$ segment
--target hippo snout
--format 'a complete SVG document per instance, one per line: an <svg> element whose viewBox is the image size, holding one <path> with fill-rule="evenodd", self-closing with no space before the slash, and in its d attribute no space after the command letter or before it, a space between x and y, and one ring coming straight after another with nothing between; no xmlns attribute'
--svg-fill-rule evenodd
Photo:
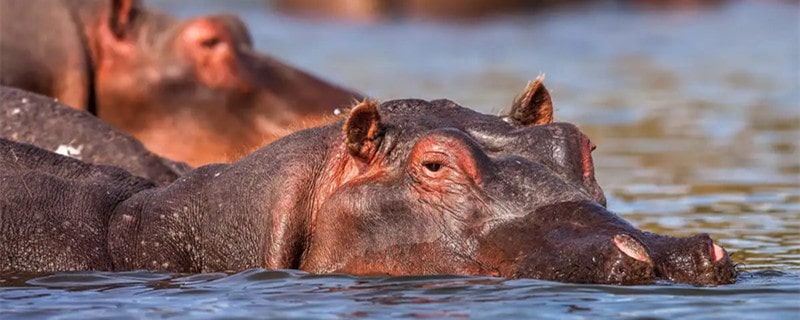
<svg viewBox="0 0 800 320"><path fill-rule="evenodd" d="M578 283L589 283L622 284L627 285L652 283L656 278L656 267L646 248L641 242L626 234L620 234L611 237L603 236L590 236L562 241L556 249L537 250L526 256L511 277L518 278L531 278Z"/></svg>
<svg viewBox="0 0 800 320"><path fill-rule="evenodd" d="M633 284L648 284L660 280L701 285L721 285L735 282L737 274L735 266L724 248L714 243L708 234L703 234L682 238L655 234L638 230L618 216L595 202L566 202L540 208L519 219L494 227L492 232L488 234L485 244L487 251L501 251L504 261L513 261L502 275L517 278L531 278L578 283Z"/></svg>
<svg viewBox="0 0 800 320"><path fill-rule="evenodd" d="M654 235L651 241L651 250L656 263L656 271L659 277L670 281L703 285L712 285L729 284L735 282L737 274L736 268L726 250L722 247L714 243L709 234L699 234L692 237L684 238L676 238Z"/></svg>
<svg viewBox="0 0 800 320"><path fill-rule="evenodd" d="M563 241L555 248L535 250L525 257L510 276L516 278L533 278L580 283L633 284L647 284L662 280L700 285L715 285L735 283L737 272L728 255L722 247L713 243L707 235L701 235L686 239L658 236L660 243L654 243L646 237L636 237L627 233L620 233L610 237L593 236Z"/></svg>
<svg viewBox="0 0 800 320"><path fill-rule="evenodd" d="M640 236L641 241L628 234L619 234L613 237L613 241L617 249L626 256L635 260L648 263L653 269L655 279L667 280L680 283L687 283L699 285L714 285L729 284L735 282L737 274L735 266L724 248L714 243L708 234L701 234L687 238L676 238L645 233ZM627 259L620 259L619 263L623 265L628 264Z"/></svg>
<svg viewBox="0 0 800 320"><path fill-rule="evenodd" d="M614 244L619 251L628 257L635 260L648 263L653 269L655 279L667 280L680 283L687 283L699 285L714 285L729 284L735 282L737 274L735 266L724 248L714 243L708 234L701 234L687 238L678 238L644 233L638 239L631 235L625 234L619 234L613 237ZM628 264L627 259L620 259L619 263L623 265Z"/></svg>

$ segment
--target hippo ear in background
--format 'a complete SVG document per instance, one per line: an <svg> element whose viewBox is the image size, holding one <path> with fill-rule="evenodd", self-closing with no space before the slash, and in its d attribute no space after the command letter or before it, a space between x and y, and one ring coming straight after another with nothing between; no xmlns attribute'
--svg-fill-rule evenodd
<svg viewBox="0 0 800 320"><path fill-rule="evenodd" d="M524 126L548 124L553 122L553 109L551 97L544 85L544 75L540 75L534 80L528 83L523 93L516 97L513 103L508 117L515 122Z"/></svg>
<svg viewBox="0 0 800 320"><path fill-rule="evenodd" d="M349 152L353 156L366 162L372 158L377 150L377 139L381 128L380 119L380 115L378 111L378 102L373 100L364 100L351 109L345 121L343 129L345 136L345 142Z"/></svg>
<svg viewBox="0 0 800 320"><path fill-rule="evenodd" d="M133 27L134 20L136 19L141 7L141 3L140 0L111 0L111 10L109 18L109 26L115 37L123 40Z"/></svg>

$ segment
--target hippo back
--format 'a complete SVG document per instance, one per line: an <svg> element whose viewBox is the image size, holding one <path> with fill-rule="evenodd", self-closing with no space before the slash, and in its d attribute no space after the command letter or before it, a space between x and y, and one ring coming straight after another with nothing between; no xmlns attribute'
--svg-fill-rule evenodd
<svg viewBox="0 0 800 320"><path fill-rule="evenodd" d="M108 125L87 112L73 109L47 97L13 88L0 86L0 137L29 144L90 163L116 166L127 170L135 175L149 179L159 184L169 183L191 169L188 165L159 157L149 151L136 139Z"/></svg>
<svg viewBox="0 0 800 320"><path fill-rule="evenodd" d="M116 167L90 164L74 159L55 154L28 144L19 143L0 138L0 273L11 270L31 272L39 272L53 269L62 270L111 270L111 260L106 249L108 224L113 209L122 201L143 190L155 187L153 183Z"/></svg>

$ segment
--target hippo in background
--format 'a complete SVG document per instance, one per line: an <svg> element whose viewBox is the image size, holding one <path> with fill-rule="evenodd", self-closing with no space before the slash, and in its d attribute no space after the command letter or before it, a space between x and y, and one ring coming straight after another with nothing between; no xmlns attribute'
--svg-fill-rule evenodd
<svg viewBox="0 0 800 320"><path fill-rule="evenodd" d="M160 185L171 182L192 169L188 165L160 157L147 150L138 140L109 125L85 111L77 110L56 101L52 98L13 88L0 86L0 137L14 141L31 144L41 148L90 163L120 167L137 176L145 178Z"/></svg>
<svg viewBox="0 0 800 320"><path fill-rule="evenodd" d="M19 88L53 97L72 107L88 111L116 127L135 136L148 148L161 156L195 165L233 160L295 129L326 123L334 108L350 105L360 94L331 84L255 50L248 29L239 18L228 15L208 16L182 20L146 7L139 0L0 0L0 84Z"/></svg>
<svg viewBox="0 0 800 320"><path fill-rule="evenodd" d="M317 18L330 18L349 21L363 21L370 22L397 19L432 20L462 20L491 17L506 14L533 13L545 12L549 10L594 5L612 5L625 8L640 9L667 9L671 8L686 9L719 5L727 0L618 0L614 1L580 0L437 0L406 0L402 1L392 0L268 0L267 2L278 10L289 14Z"/></svg>
<svg viewBox="0 0 800 320"><path fill-rule="evenodd" d="M117 270L151 269L178 272L236 271L254 267L299 269L315 273L339 272L360 275L417 275L440 274L481 275L588 283L631 284L650 283L657 279L705 285L734 283L737 272L726 251L704 234L686 238L676 238L640 231L604 207L587 181L594 181L590 142L573 124L552 122L552 106L542 84L534 81L505 117L483 115L448 100L425 101L412 99L359 103L339 122L290 134L231 164L204 165L164 187L154 187L118 172L109 172L33 147L0 139L0 155L15 154L15 158L0 159L0 271ZM53 162L69 163L64 170L53 170Z"/></svg>

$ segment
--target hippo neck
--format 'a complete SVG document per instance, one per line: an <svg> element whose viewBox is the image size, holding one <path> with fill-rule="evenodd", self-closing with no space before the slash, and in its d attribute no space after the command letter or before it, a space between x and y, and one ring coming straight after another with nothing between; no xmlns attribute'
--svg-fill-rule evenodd
<svg viewBox="0 0 800 320"><path fill-rule="evenodd" d="M110 21L112 12L111 1L105 0L63 0L68 8L74 22L82 32L80 36L87 63L86 71L89 81L87 90L88 101L84 109L95 115L98 115L97 80L98 71L104 60L109 56L108 47L113 41L126 42L130 46L135 37L130 35L139 32L144 24L143 19L160 19L173 20L172 16L153 10L144 10L140 1L133 1L134 9L137 13L135 17L131 22L129 33L124 39L112 39Z"/></svg>
<svg viewBox="0 0 800 320"><path fill-rule="evenodd" d="M242 203L257 204L255 213L263 216L265 237L262 244L263 267L275 269L282 268L298 268L307 246L307 240L313 231L314 200L324 182L324 174L329 156L341 133L341 122L331 125L300 131L277 140L232 164L226 175L230 177L223 187L234 188L244 185L261 191L250 193Z"/></svg>
<svg viewBox="0 0 800 320"><path fill-rule="evenodd" d="M73 21L81 31L78 36L84 50L83 55L87 62L85 70L87 76L86 101L84 106L74 106L87 111L93 115L97 115L97 103L95 85L95 72L98 55L96 41L97 37L95 27L99 23L98 18L108 6L107 1L97 0L67 0L63 2L68 8Z"/></svg>

